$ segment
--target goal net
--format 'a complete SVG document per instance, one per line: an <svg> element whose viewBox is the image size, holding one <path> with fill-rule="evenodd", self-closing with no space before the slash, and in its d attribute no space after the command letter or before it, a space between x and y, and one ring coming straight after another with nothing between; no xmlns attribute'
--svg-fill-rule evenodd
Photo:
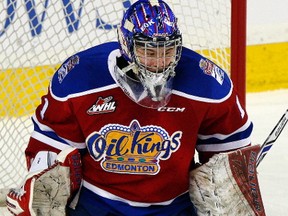
<svg viewBox="0 0 288 216"><path fill-rule="evenodd" d="M134 1L124 0L99 0L95 1L73 0L49 0L39 1L29 0L23 1L8 0L0 2L0 86L1 90L0 95L0 189L15 187L21 183L26 173L26 164L24 154L32 128L31 116L39 103L41 95L46 93L50 78L60 64L69 56L75 53L104 42L116 40L116 27L121 19L125 9L129 7ZM191 48L209 58L230 73L231 63L231 0L167 0L166 2L171 6L179 20L180 29L182 30L184 46Z"/></svg>

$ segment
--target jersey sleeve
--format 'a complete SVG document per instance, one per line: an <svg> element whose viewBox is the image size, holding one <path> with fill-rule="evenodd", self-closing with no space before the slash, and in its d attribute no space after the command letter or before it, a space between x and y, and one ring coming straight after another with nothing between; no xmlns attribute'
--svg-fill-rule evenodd
<svg viewBox="0 0 288 216"><path fill-rule="evenodd" d="M111 42L96 46L77 53L71 56L65 60L55 73L52 78L46 95L41 98L41 103L37 108L35 114L32 118L34 125L34 130L32 134L25 154L33 158L38 151L45 150L50 150L55 152L59 152L68 146L72 146L80 150L80 154L86 148L85 141L85 137L82 131L83 129L79 123L77 113L74 102L81 100L83 93L104 86L114 84L113 78L111 77L109 73L102 73L108 69L107 62L107 57L110 52L118 47L117 42Z"/></svg>
<svg viewBox="0 0 288 216"><path fill-rule="evenodd" d="M48 151L52 151L57 153L64 149L68 146L72 146L79 149L85 149L85 139L81 129L74 114L73 107L69 97L62 97L64 98L56 97L53 93L53 88L57 88L58 93L62 90L60 85L53 87L52 83L54 78L58 76L58 70L55 74L49 87L48 93L41 98L41 104L37 108L32 118L34 129L31 135L26 152L25 150L26 157L33 158L38 152L43 150Z"/></svg>
<svg viewBox="0 0 288 216"><path fill-rule="evenodd" d="M209 104L210 106L201 125L199 132L198 137L196 148L199 153L199 157L202 162L207 162L210 157L214 154L222 152L225 152L241 148L247 146L251 144L251 135L253 127L252 123L249 119L247 113L245 109L241 104L238 97L234 91L233 91L230 97L226 100L220 103Z"/></svg>

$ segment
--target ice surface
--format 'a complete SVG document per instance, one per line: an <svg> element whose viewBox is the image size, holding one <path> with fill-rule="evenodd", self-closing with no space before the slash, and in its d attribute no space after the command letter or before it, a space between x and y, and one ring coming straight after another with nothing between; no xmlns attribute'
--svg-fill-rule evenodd
<svg viewBox="0 0 288 216"><path fill-rule="evenodd" d="M267 216L284 216L288 214L288 147L288 123L279 137L266 156L258 167L258 175L262 197ZM250 116L250 118L254 123L254 130L252 140L253 144L260 144L264 142L266 138L277 123L283 114L288 108L288 90L278 90L276 91L247 94L247 110Z"/></svg>

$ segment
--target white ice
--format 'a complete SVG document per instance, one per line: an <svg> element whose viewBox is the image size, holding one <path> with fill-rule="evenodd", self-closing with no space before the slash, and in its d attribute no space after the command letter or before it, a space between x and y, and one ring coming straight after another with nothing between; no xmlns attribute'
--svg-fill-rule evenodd
<svg viewBox="0 0 288 216"><path fill-rule="evenodd" d="M286 216L288 211L288 133L288 123L279 137L266 156L258 167L258 175L262 197L267 216ZM274 127L283 114L288 108L288 90L278 90L276 91L247 94L247 110L250 115L251 120L254 122L254 130L252 138L254 144L260 144L264 142L266 138Z"/></svg>

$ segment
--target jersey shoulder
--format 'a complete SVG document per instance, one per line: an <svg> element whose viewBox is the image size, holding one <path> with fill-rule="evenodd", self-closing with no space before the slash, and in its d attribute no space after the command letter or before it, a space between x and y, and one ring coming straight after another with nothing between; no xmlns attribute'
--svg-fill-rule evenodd
<svg viewBox="0 0 288 216"><path fill-rule="evenodd" d="M108 56L113 50L118 49L118 42L109 42L96 46L75 54L64 61L63 63L54 74L52 78L50 88L51 92L55 97L62 98L75 94L109 85L115 83L109 72L108 65Z"/></svg>
<svg viewBox="0 0 288 216"><path fill-rule="evenodd" d="M176 74L174 88L174 93L183 95L183 96L197 100L211 102L219 102L224 100L230 96L232 92L233 85L230 78L226 72L212 61L194 51L184 47L181 58L176 68Z"/></svg>

